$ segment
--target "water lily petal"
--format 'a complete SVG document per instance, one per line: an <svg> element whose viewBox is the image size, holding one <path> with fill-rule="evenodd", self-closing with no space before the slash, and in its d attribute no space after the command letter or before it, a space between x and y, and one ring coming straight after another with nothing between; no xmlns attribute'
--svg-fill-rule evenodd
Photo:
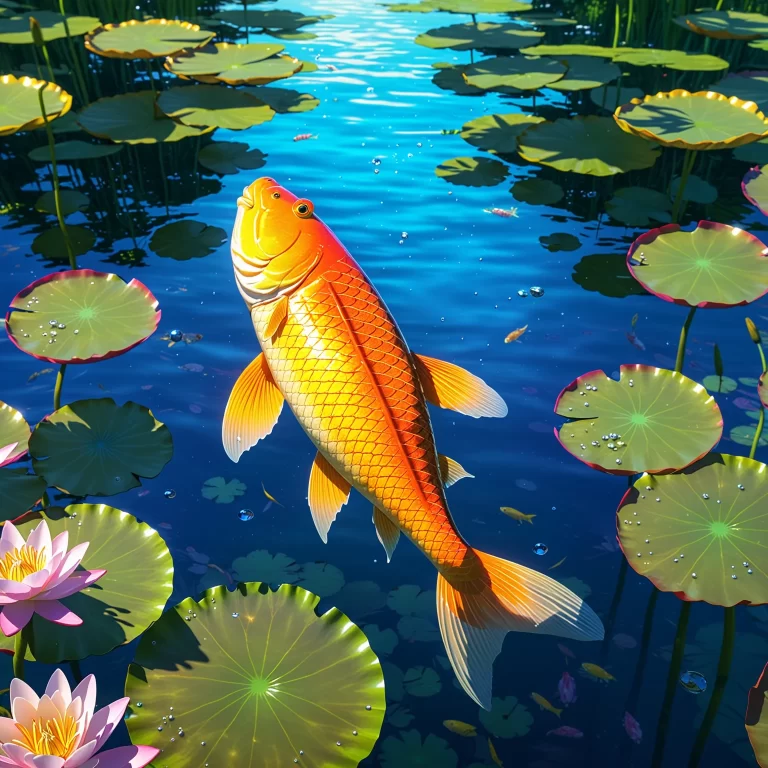
<svg viewBox="0 0 768 768"><path fill-rule="evenodd" d="M25 682L18 678L13 678L10 684L10 697L12 714L14 719L18 721L19 719L14 709L14 703L16 699L28 701L36 710L39 701L39 697L33 689Z"/></svg>
<svg viewBox="0 0 768 768"><path fill-rule="evenodd" d="M31 592L31 588L27 585L20 582L4 579L0 579L0 605L3 605L25 599Z"/></svg>
<svg viewBox="0 0 768 768"><path fill-rule="evenodd" d="M74 574L61 583L45 591L45 593L42 597L47 600L58 600L76 593L95 582L105 574L107 570L103 570L85 571L81 571Z"/></svg>
<svg viewBox="0 0 768 768"><path fill-rule="evenodd" d="M29 587L30 587L31 592L28 597L33 597L35 593L40 591L51 580L51 572L46 568L29 575L24 578L21 583Z"/></svg>
<svg viewBox="0 0 768 768"><path fill-rule="evenodd" d="M113 749L102 753L83 764L79 768L144 768L159 754L160 750L147 746L132 746Z"/></svg>
<svg viewBox="0 0 768 768"><path fill-rule="evenodd" d="M57 692L61 693L65 701L64 710L68 706L72 699L70 686L68 681L62 670L57 668L53 673L45 689L45 694L52 699Z"/></svg>
<svg viewBox="0 0 768 768"><path fill-rule="evenodd" d="M39 755L31 758L31 764L36 768L62 768L64 765L64 759L60 757L48 755Z"/></svg>
<svg viewBox="0 0 768 768"><path fill-rule="evenodd" d="M10 637L16 634L29 623L35 610L31 602L17 602L3 606L0 616L0 629L6 637Z"/></svg>
<svg viewBox="0 0 768 768"><path fill-rule="evenodd" d="M67 554L58 570L56 578L58 582L70 576L75 570L80 563L88 548L90 542L82 542L71 549Z"/></svg>
<svg viewBox="0 0 768 768"><path fill-rule="evenodd" d="M96 750L100 749L107 740L124 716L125 710L129 702L129 697L125 697L110 704L96 712L83 738L84 741L89 741L96 738L97 744Z"/></svg>
<svg viewBox="0 0 768 768"><path fill-rule="evenodd" d="M6 554L14 549L19 549L25 545L25 541L14 525L9 521L2 524L2 533L0 536L0 559L4 558Z"/></svg>
<svg viewBox="0 0 768 768"><path fill-rule="evenodd" d="M69 757L64 764L64 768L78 768L94 754L97 750L97 744L96 740L91 740L77 748Z"/></svg>
<svg viewBox="0 0 768 768"><path fill-rule="evenodd" d="M10 758L2 755L0 755L0 765L18 766L19 764ZM25 763L20 764L23 766ZM0 749L2 746L0 743Z"/></svg>
<svg viewBox="0 0 768 768"><path fill-rule="evenodd" d="M2 466L6 460L11 455L18 444L17 442L4 446L0 448L0 466Z"/></svg>
<svg viewBox="0 0 768 768"><path fill-rule="evenodd" d="M17 745L9 743L4 743L2 747L7 756L13 761L12 764L26 768L31 768L31 763L27 762L27 757L32 755L29 751Z"/></svg>
<svg viewBox="0 0 768 768"><path fill-rule="evenodd" d="M52 541L52 558L59 554L63 555L68 550L68 531L65 530L59 533Z"/></svg>
<svg viewBox="0 0 768 768"><path fill-rule="evenodd" d="M74 690L72 695L74 701L78 699L82 700L82 716L85 721L83 725L86 732L87 732L94 711L96 700L96 693L97 689L95 675L89 674L80 682ZM89 740L84 737L83 741Z"/></svg>
<svg viewBox="0 0 768 768"><path fill-rule="evenodd" d="M49 528L45 520L42 520L32 531L29 535L26 542L27 546L32 548L39 552L45 552L46 561L51 558L51 548L52 542Z"/></svg>
<svg viewBox="0 0 768 768"><path fill-rule="evenodd" d="M57 624L69 626L79 626L83 623L81 618L63 604L56 600L37 600L31 603L35 612L44 618ZM27 605L24 603L18 603L13 606L7 606L0 615L0 629L2 629L2 618L8 608L12 608L18 605Z"/></svg>
<svg viewBox="0 0 768 768"><path fill-rule="evenodd" d="M19 737L20 733L13 718L0 717L0 744L7 742L11 742L15 739Z"/></svg>

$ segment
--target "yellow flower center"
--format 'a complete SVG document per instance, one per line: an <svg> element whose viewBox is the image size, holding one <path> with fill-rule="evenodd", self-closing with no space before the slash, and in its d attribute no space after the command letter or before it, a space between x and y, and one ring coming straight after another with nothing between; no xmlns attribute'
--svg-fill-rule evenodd
<svg viewBox="0 0 768 768"><path fill-rule="evenodd" d="M2 579L20 582L26 577L43 569L46 564L46 560L45 553L25 545L19 549L15 549L9 552L0 561L0 578Z"/></svg>
<svg viewBox="0 0 768 768"><path fill-rule="evenodd" d="M56 756L66 759L74 752L78 744L77 722L72 716L59 715L53 719L42 719L33 720L29 729L16 722L16 726L23 737L12 742L36 755Z"/></svg>

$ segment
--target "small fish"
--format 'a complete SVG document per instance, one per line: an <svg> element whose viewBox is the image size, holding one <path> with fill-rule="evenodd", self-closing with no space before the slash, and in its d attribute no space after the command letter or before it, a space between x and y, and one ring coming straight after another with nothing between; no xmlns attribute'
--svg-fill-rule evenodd
<svg viewBox="0 0 768 768"><path fill-rule="evenodd" d="M198 333L183 333L181 341L187 344L195 343L203 339L203 335ZM159 338L164 341L168 341L168 348L172 347L179 342L171 340L170 334L166 334Z"/></svg>
<svg viewBox="0 0 768 768"><path fill-rule="evenodd" d="M521 524L527 522L533 525L533 519L537 514L529 514L523 513L511 507L500 507L500 511L513 519L517 520Z"/></svg>
<svg viewBox="0 0 768 768"><path fill-rule="evenodd" d="M637 720L629 713L625 712L623 720L624 729L631 740L637 744L640 744L642 740L642 730Z"/></svg>
<svg viewBox="0 0 768 768"><path fill-rule="evenodd" d="M565 556L555 564L548 568L548 570L552 570L558 567L564 563L567 558L567 556Z"/></svg>
<svg viewBox="0 0 768 768"><path fill-rule="evenodd" d="M634 330L637 324L639 317L640 316L636 313L635 313L632 318L631 323L631 327L634 332Z"/></svg>
<svg viewBox="0 0 768 768"><path fill-rule="evenodd" d="M442 723L449 731L465 737L474 737L477 733L476 727L470 724L457 720L446 720Z"/></svg>
<svg viewBox="0 0 768 768"><path fill-rule="evenodd" d="M565 707L577 701L576 690L576 683L573 677L566 671L563 674L561 679L558 684L558 695L561 702Z"/></svg>
<svg viewBox="0 0 768 768"><path fill-rule="evenodd" d="M331 64L328 64L326 68L328 70L326 71L331 71L333 72L338 71L338 68L335 66Z"/></svg>
<svg viewBox="0 0 768 768"><path fill-rule="evenodd" d="M640 351L645 351L646 348L643 342L638 339L637 335L633 332L627 332L626 335L627 339L634 347Z"/></svg>
<svg viewBox="0 0 768 768"><path fill-rule="evenodd" d="M33 381L40 376L47 374L52 373L54 369L52 368L48 368L32 373L28 379L28 383Z"/></svg>
<svg viewBox="0 0 768 768"><path fill-rule="evenodd" d="M509 333L504 339L505 343L510 343L517 340L526 332L528 326L527 324L524 326L516 329Z"/></svg>
<svg viewBox="0 0 768 768"><path fill-rule="evenodd" d="M533 701L539 705L542 710L546 710L557 716L559 718L563 710L556 708L544 697L537 693L533 692L530 697Z"/></svg>
<svg viewBox="0 0 768 768"><path fill-rule="evenodd" d="M278 506L285 507L281 503L268 492L267 491L262 481L262 486L263 492L266 497L269 501L278 505ZM265 507L265 510L269 507Z"/></svg>
<svg viewBox="0 0 768 768"><path fill-rule="evenodd" d="M503 764L490 738L489 737L488 742L489 750L492 761L500 768L503 768Z"/></svg>
<svg viewBox="0 0 768 768"><path fill-rule="evenodd" d="M500 217L507 218L519 218L518 213L518 208L514 207L509 209L505 209L496 207L483 209L484 212L492 214Z"/></svg>
<svg viewBox="0 0 768 768"><path fill-rule="evenodd" d="M293 141L296 142L312 139L318 139L317 135L309 133L297 134L299 135L294 136Z"/></svg>
<svg viewBox="0 0 768 768"><path fill-rule="evenodd" d="M581 730L567 725L563 725L555 729L548 731L546 735L552 735L570 738L582 738L584 734Z"/></svg>
<svg viewBox="0 0 768 768"><path fill-rule="evenodd" d="M581 666L585 673L589 676L603 682L607 682L616 681L616 678L600 666L592 663L583 663Z"/></svg>

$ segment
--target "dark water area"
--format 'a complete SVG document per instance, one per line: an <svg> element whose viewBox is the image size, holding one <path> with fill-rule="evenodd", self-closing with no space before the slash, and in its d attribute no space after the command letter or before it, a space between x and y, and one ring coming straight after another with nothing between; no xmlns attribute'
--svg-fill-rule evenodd
<svg viewBox="0 0 768 768"><path fill-rule="evenodd" d="M295 74L286 85L321 100L313 111L279 114L273 120L243 131L216 130L216 140L243 142L266 153L265 167L218 177L196 166L191 138L163 148L168 177L164 194L157 145L126 147L119 158L62 166L62 184L86 191L96 204L66 220L97 232L96 244L78 259L78 266L140 280L156 295L163 315L157 333L125 356L67 369L62 402L101 397L140 402L171 430L174 456L159 476L131 491L99 500L137 516L160 532L175 560L173 604L240 573L236 561L262 549L300 565L321 560L342 571L345 583L376 582L382 595L359 600L348 588L324 598L367 631L395 630L379 640L387 683L388 715L368 766L491 766L488 737L506 766L649 766L681 603L672 593L658 595L643 674L635 679L651 583L623 564L616 540L616 510L627 488L627 478L599 473L567 454L552 432L564 421L552 411L560 391L582 373L601 370L617 379L620 365L637 364L673 369L685 308L624 287L632 278L617 275L627 249L644 228L623 226L602 212L613 187L648 184L649 171L637 171L605 179L563 173L504 155L506 178L495 186L462 186L436 176L434 168L452 157L493 157L447 131L488 114L532 111L531 97L492 93L463 96L435 84L433 63L468 64L470 52L434 51L413 43L420 32L467 18L435 13L392 13L370 0L290 0L290 9L336 17L312 26L316 39L284 41L291 53L318 65L318 72ZM457 527L474 547L549 573L575 590L606 622L620 575L627 579L605 644L510 633L494 668L494 697L509 697L510 714L486 729L449 668L433 614L404 636L398 614L383 603L386 593L404 584L435 590L435 569L412 544L402 541L389 565L376 538L368 502L354 492L332 527L327 546L317 536L307 505L307 482L315 450L287 407L272 433L233 465L221 443L221 419L234 381L260 350L246 309L236 289L227 241L200 259L162 258L148 246L154 231L170 221L193 220L231 232L242 188L266 173L302 198L306 196L377 287L413 351L453 362L480 376L503 396L510 410L505 419L474 419L432 408L437 448L474 474L446 492ZM744 325L745 316L768 330L768 303L763 298L746 307L698 311L689 335L684 373L698 382L712 374L715 343L736 390L715 395L725 420L720 452L747 455L749 446L736 428L755 424L756 389L737 380L757 378L760 364ZM50 186L46 165L31 166L22 155L46 141L39 131L1 140L3 189L24 179L14 198L23 205L0 216L0 287L7 302L29 283L66 265L32 252L34 237L57 226L55 217L32 211L32 202ZM768 659L768 612L764 607L737 609L736 653L724 697L701 767L755 765L743 724L747 694ZM693 607L682 669L700 671L710 683L705 695L677 688L663 765L684 765L714 684L723 625L723 609L697 602ZM0 339L0 396L33 424L51 412L56 366L26 356L4 334ZM726 150L716 154L710 180L720 193L717 204L690 204L683 221L712 218L764 236L766 219L741 196L739 181L750 165ZM140 169L148 195L118 221L96 177L105 178L105 162L120 171ZM83 673L96 673L104 702L119 698L136 643L82 663ZM567 193L553 206L519 203L509 192L515 181L536 178L555 180ZM535 112L549 119L595 109L589 101L542 88ZM576 679L577 699L557 718L530 699L534 691L558 706L557 685L566 670ZM215 477L241 481L245 492L227 504L203 497L204 482ZM580 244L573 251L549 251L539 239L555 233L574 235ZM425 743L420 749L392 752L392 740L415 729ZM579 672L583 662L601 665L616 679L604 683ZM466 738L442 726L449 719L477 725L478 735ZM626 710L641 724L642 740L635 745L622 726ZM498 511L503 505L536 515L532 525L513 520ZM203 338L171 345L160 338L174 329ZM675 77L717 82L724 72L670 73ZM408 684L410 671L422 667L435 671L422 686ZM28 664L32 683L41 686L52 668ZM580 729L583 739L547 735L561 724ZM504 344L508 333L527 324L528 330L516 343ZM513 207L518 217L493 216L485 209ZM123 224L126 215L134 220L135 243ZM241 520L240 509L253 510L253 519ZM11 674L8 660L2 662L3 681ZM768 460L762 443L755 458Z"/></svg>

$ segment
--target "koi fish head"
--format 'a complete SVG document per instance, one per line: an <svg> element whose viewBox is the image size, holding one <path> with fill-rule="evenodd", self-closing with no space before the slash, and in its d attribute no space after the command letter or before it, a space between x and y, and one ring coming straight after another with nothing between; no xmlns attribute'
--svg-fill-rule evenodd
<svg viewBox="0 0 768 768"><path fill-rule="evenodd" d="M325 225L314 216L314 207L311 201L296 196L269 177L262 177L246 187L237 202L238 210L231 240L231 251L238 287L249 306L272 300L291 291L300 283L317 263L322 253L322 237L327 231Z"/></svg>

